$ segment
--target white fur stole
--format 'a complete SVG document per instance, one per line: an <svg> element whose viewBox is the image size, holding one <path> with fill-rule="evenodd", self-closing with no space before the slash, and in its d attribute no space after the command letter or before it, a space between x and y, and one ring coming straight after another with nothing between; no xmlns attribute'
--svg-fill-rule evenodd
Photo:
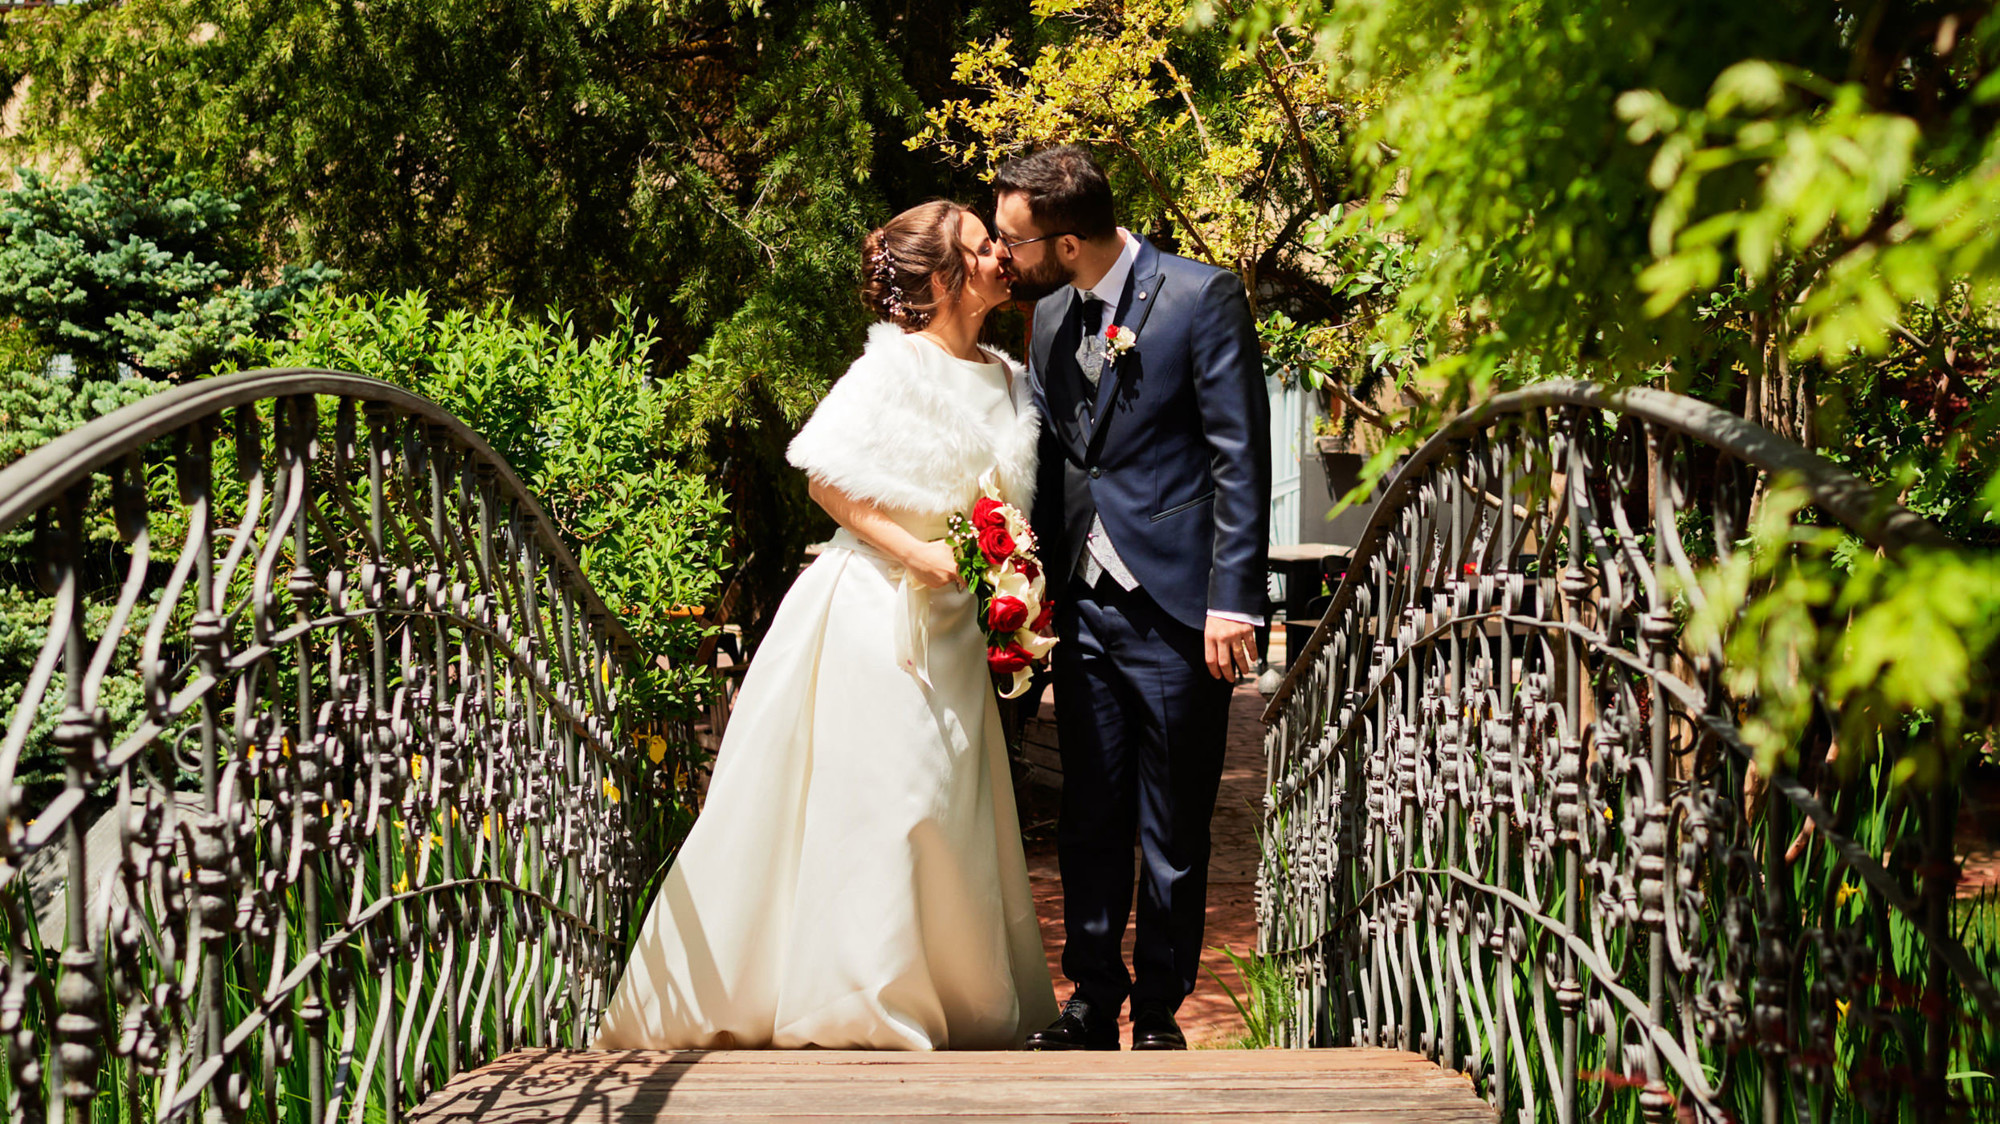
<svg viewBox="0 0 2000 1124"><path fill-rule="evenodd" d="M895 324L883 321L871 327L864 352L830 390L787 448L788 462L851 497L918 514L945 514L969 510L980 494L980 477L996 468L1002 498L1026 512L1034 494L1039 419L1023 369L1010 357L991 348L1008 367L1015 415L1011 424L994 427L954 394L943 353L909 337Z"/></svg>

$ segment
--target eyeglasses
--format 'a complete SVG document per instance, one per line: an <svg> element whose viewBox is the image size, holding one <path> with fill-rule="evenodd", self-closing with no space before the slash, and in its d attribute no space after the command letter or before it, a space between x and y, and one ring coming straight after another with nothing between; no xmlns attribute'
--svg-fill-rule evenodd
<svg viewBox="0 0 2000 1124"><path fill-rule="evenodd" d="M1066 236L1082 237L1078 232L1070 231L1061 231L1019 241L1011 240L1003 236L996 236L995 241L1011 254L1016 248L1055 238Z"/></svg>

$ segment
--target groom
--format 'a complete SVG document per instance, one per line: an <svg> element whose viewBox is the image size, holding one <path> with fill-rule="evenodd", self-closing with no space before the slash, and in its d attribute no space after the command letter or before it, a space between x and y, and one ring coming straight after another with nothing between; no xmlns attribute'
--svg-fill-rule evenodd
<svg viewBox="0 0 2000 1124"><path fill-rule="evenodd" d="M1033 524L1058 607L1053 669L1064 784L1057 833L1067 934L1061 969L1075 985L1058 1021L1028 1037L1029 1049L1117 1049L1119 1009L1130 999L1133 1049L1185 1049L1174 1014L1196 983L1204 922L1211 819L1222 767L1227 711L1234 682L1254 661L1254 627L1261 623L1271 478L1268 406L1258 344L1241 280L1227 271L1166 253L1118 226L1107 176L1084 149L1065 145L1013 160L995 178L997 241L1011 253L1015 299L1036 301L1029 367L1044 425ZM1139 852L1139 902L1132 970L1120 951L1133 902L1135 837Z"/></svg>

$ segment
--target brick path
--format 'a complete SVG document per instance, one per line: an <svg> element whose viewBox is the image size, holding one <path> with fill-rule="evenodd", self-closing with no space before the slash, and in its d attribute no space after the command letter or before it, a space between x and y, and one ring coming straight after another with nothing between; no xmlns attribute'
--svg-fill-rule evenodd
<svg viewBox="0 0 2000 1124"><path fill-rule="evenodd" d="M1969 897L1993 891L2000 882L2000 768L1981 766L1969 770L1962 782L1962 801L1956 826L1955 849L1962 868L1959 897Z"/></svg>
<svg viewBox="0 0 2000 1124"><path fill-rule="evenodd" d="M1265 775L1262 726L1259 720L1265 702L1250 679L1239 685L1231 704L1228 740L1221 789L1212 825L1212 853L1203 962L1207 969L1179 1013L1179 1023L1193 1047L1237 1046L1246 1030L1231 998L1207 971L1213 971L1246 1000L1243 984L1221 948L1227 947L1246 957L1256 950L1254 883L1258 854L1257 833ZM1054 840L1055 799L1045 791L1032 789L1022 792L1022 821L1027 830L1027 854L1031 884L1039 908L1044 940L1059 999L1068 995L1069 986L1060 969L1063 935L1061 890ZM1052 692L1044 696L1041 715L1053 721ZM1125 949L1129 964L1133 934L1128 927Z"/></svg>

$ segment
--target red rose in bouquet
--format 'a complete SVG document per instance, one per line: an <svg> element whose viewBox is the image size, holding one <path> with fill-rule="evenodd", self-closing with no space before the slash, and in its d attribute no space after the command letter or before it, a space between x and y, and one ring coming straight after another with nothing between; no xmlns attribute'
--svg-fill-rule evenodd
<svg viewBox="0 0 2000 1124"><path fill-rule="evenodd" d="M950 516L948 533L966 589L973 593L985 639L989 668L996 677L1002 698L1016 698L1028 689L1034 666L1045 662L1057 640L1052 631L1053 609L1036 555L1036 542L1023 513L996 497L991 483L981 482L987 493L966 512Z"/></svg>
<svg viewBox="0 0 2000 1124"><path fill-rule="evenodd" d="M1028 667L1033 661L1033 657L1016 642L1008 641L1004 646L988 648L988 667L995 673L1009 676Z"/></svg>
<svg viewBox="0 0 2000 1124"><path fill-rule="evenodd" d="M1006 562L1015 552L1016 544L1007 528L1003 525L982 528L978 533L978 546L990 566L997 567Z"/></svg>
<svg viewBox="0 0 2000 1124"><path fill-rule="evenodd" d="M1023 626L1027 620L1027 606L1021 599L1012 596L995 595L988 607L987 624L989 631L999 633L1011 633Z"/></svg>

